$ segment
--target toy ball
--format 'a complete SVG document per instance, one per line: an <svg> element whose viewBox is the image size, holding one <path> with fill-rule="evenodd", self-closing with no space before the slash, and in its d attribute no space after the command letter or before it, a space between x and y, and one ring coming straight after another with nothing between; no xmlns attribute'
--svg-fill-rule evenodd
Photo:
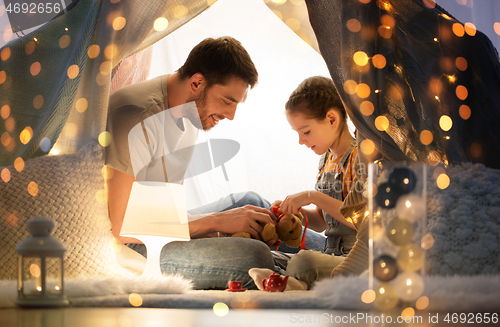
<svg viewBox="0 0 500 327"><path fill-rule="evenodd" d="M397 264L395 259L387 255L382 255L375 259L373 263L374 275L378 280L386 282L391 280L395 278L398 273L398 269Z"/></svg>
<svg viewBox="0 0 500 327"><path fill-rule="evenodd" d="M379 185L377 194L375 196L375 200L380 207L387 209L394 208L396 205L398 198L398 194L396 191L395 187L394 187L389 183L383 183Z"/></svg>
<svg viewBox="0 0 500 327"><path fill-rule="evenodd" d="M388 183L391 184L398 195L406 194L411 192L414 188L417 182L416 174L410 169L403 167L395 168L391 171L389 176Z"/></svg>

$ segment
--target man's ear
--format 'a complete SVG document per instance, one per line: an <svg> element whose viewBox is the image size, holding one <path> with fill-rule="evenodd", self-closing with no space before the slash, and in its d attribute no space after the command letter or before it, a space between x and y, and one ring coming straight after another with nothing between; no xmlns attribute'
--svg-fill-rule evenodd
<svg viewBox="0 0 500 327"><path fill-rule="evenodd" d="M206 80L202 73L194 73L189 80L189 87L192 94L197 94L203 90L206 84Z"/></svg>

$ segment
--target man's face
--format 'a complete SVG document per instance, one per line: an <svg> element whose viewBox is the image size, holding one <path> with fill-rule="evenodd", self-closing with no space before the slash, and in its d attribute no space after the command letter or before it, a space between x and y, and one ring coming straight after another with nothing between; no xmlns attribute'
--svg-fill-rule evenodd
<svg viewBox="0 0 500 327"><path fill-rule="evenodd" d="M231 77L226 84L215 84L207 88L205 87L200 94L195 100L199 116L203 130L207 131L214 127L221 120L226 119L233 120L235 115L236 109L238 104L245 101L249 87L249 85L238 77ZM193 122L196 125L200 125Z"/></svg>

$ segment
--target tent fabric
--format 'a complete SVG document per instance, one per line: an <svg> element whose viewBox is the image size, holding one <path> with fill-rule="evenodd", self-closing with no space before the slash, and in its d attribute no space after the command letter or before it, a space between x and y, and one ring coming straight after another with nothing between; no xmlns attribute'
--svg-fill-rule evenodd
<svg viewBox="0 0 500 327"><path fill-rule="evenodd" d="M481 32L469 29L431 0L410 0L334 1L306 0L310 21L317 38L320 51L358 132L358 142L361 146L361 153L372 159L378 157L388 161L413 161L455 163L466 161L479 162L493 168L500 168L500 66L497 52L487 37ZM361 62L355 63L355 54L359 51L365 52ZM450 117L452 124L451 130L444 123L441 116ZM363 151L363 140L370 140L374 143L367 142ZM468 118L467 108L462 105L468 106L471 114ZM374 146L376 151L369 150Z"/></svg>
<svg viewBox="0 0 500 327"><path fill-rule="evenodd" d="M56 17L36 30L9 42L1 49L2 57L0 64L0 106L5 124L0 125L1 144L0 149L0 166L10 165L18 158L27 159L46 154L52 149L60 153L74 153L91 140L96 140L105 130L108 99L110 90L146 79L151 60L150 45L173 31L209 7L213 1L199 0L146 1L118 0L105 1L99 0L75 0ZM155 20L161 17L168 19L168 27L154 28ZM106 137L101 138L106 143Z"/></svg>

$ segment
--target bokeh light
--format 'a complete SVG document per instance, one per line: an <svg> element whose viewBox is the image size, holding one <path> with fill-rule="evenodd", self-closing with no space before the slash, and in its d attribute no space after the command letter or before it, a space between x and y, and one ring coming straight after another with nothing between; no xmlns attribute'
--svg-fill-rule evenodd
<svg viewBox="0 0 500 327"><path fill-rule="evenodd" d="M411 272L415 271L419 269L423 266L425 259L425 254L420 245L412 244L409 244L402 246L398 253L397 262L399 267L406 271Z"/></svg>
<svg viewBox="0 0 500 327"><path fill-rule="evenodd" d="M15 126L15 122L14 118L10 117L5 121L5 127L7 131L12 132L14 130Z"/></svg>
<svg viewBox="0 0 500 327"><path fill-rule="evenodd" d="M35 50L36 46L36 43L34 41L30 41L26 44L25 49L25 51L27 55L28 55L32 54Z"/></svg>
<svg viewBox="0 0 500 327"><path fill-rule="evenodd" d="M118 54L118 49L117 45L113 44L109 44L111 45L106 46L104 51L104 55L106 59L111 60L115 58Z"/></svg>
<svg viewBox="0 0 500 327"><path fill-rule="evenodd" d="M25 164L23 159L19 157L15 159L14 164L14 168L19 172L21 172L24 168Z"/></svg>
<svg viewBox="0 0 500 327"><path fill-rule="evenodd" d="M125 27L126 23L126 19L123 17L119 16L119 17L114 18L112 25L113 29L117 31L122 29Z"/></svg>
<svg viewBox="0 0 500 327"><path fill-rule="evenodd" d="M107 204L108 199L108 195L106 191L107 190L102 189L97 191L95 196L96 200L99 204Z"/></svg>
<svg viewBox="0 0 500 327"><path fill-rule="evenodd" d="M34 62L30 67L30 71L31 75L35 76L39 74L41 70L41 64L38 62Z"/></svg>
<svg viewBox="0 0 500 327"><path fill-rule="evenodd" d="M450 179L447 174L440 174L437 178L436 182L438 187L438 188L442 189L446 189L449 185L450 183Z"/></svg>
<svg viewBox="0 0 500 327"><path fill-rule="evenodd" d="M347 28L352 32L356 33L360 31L361 29L361 24L358 19L353 18L353 19L348 20L346 24Z"/></svg>
<svg viewBox="0 0 500 327"><path fill-rule="evenodd" d="M44 137L40 142L40 149L46 153L50 151L52 145L50 139L48 137Z"/></svg>
<svg viewBox="0 0 500 327"><path fill-rule="evenodd" d="M461 100L465 100L466 99L468 95L468 91L466 87L462 85L458 85L456 89L456 93L457 97Z"/></svg>
<svg viewBox="0 0 500 327"><path fill-rule="evenodd" d="M282 15L281 11L274 9L276 10L272 10L273 13L281 20L283 20L283 13Z"/></svg>
<svg viewBox="0 0 500 327"><path fill-rule="evenodd" d="M398 296L395 289L393 285L387 282L382 282L375 287L374 291L376 295L373 302L375 307L380 310L388 310L393 308L397 305L399 301Z"/></svg>
<svg viewBox="0 0 500 327"><path fill-rule="evenodd" d="M88 107L88 100L87 102L86 98L80 98L76 101L75 106L77 111L81 113L85 112Z"/></svg>
<svg viewBox="0 0 500 327"><path fill-rule="evenodd" d="M226 304L222 302L219 302L214 304L213 309L214 314L220 317L222 317L228 314L229 310L229 308Z"/></svg>
<svg viewBox="0 0 500 327"><path fill-rule="evenodd" d="M40 267L36 264L35 263L31 264L29 269L30 273L33 277L37 278L41 276L41 271Z"/></svg>
<svg viewBox="0 0 500 327"><path fill-rule="evenodd" d="M11 174L9 169L7 168L3 168L0 174L0 176L3 182L7 183L9 182L11 178Z"/></svg>
<svg viewBox="0 0 500 327"><path fill-rule="evenodd" d="M421 296L421 297L417 299L416 304L417 305L415 305L418 310L424 310L428 307L429 303L429 298L426 296Z"/></svg>
<svg viewBox="0 0 500 327"><path fill-rule="evenodd" d="M470 118L471 114L471 110L469 106L465 105L461 105L461 107L459 109L459 114L462 119L466 120Z"/></svg>
<svg viewBox="0 0 500 327"><path fill-rule="evenodd" d="M39 109L43 106L44 102L44 99L42 95L38 95L34 97L33 101L33 105L35 109Z"/></svg>
<svg viewBox="0 0 500 327"><path fill-rule="evenodd" d="M480 144L473 142L470 147L470 152L473 158L479 158L481 156L482 152L482 148Z"/></svg>
<svg viewBox="0 0 500 327"><path fill-rule="evenodd" d="M79 73L79 69L78 65L72 65L68 68L67 73L68 77L71 79L73 79L77 77Z"/></svg>
<svg viewBox="0 0 500 327"><path fill-rule="evenodd" d="M1 136L0 139L0 143L5 147L7 147L10 143L13 140L8 132L4 132Z"/></svg>
<svg viewBox="0 0 500 327"><path fill-rule="evenodd" d="M466 59L462 57L457 57L455 61L455 64L458 69L462 71L465 71L467 68L468 67L468 63Z"/></svg>
<svg viewBox="0 0 500 327"><path fill-rule="evenodd" d="M110 144L111 140L111 135L108 131L104 131L99 134L98 140L101 145L101 146L106 147Z"/></svg>
<svg viewBox="0 0 500 327"><path fill-rule="evenodd" d="M389 127L389 120L384 116L378 116L375 120L375 127L380 131L387 131L387 130Z"/></svg>
<svg viewBox="0 0 500 327"><path fill-rule="evenodd" d="M136 307L140 307L143 303L142 297L139 294L135 293L131 293L129 296L129 302L132 306Z"/></svg>
<svg viewBox="0 0 500 327"><path fill-rule="evenodd" d="M452 128L453 124L452 120L449 116L445 115L442 115L439 120L439 124L442 130L444 131L448 131Z"/></svg>
<svg viewBox="0 0 500 327"><path fill-rule="evenodd" d="M495 22L494 25L494 30L496 34L500 35L500 24L499 22Z"/></svg>
<svg viewBox="0 0 500 327"><path fill-rule="evenodd" d="M63 49L69 46L71 41L71 37L68 35L63 35L59 40L59 45L61 49Z"/></svg>
<svg viewBox="0 0 500 327"><path fill-rule="evenodd" d="M4 120L8 118L10 115L11 109L10 111L10 106L7 104L5 104L0 110L0 117L4 119Z"/></svg>
<svg viewBox="0 0 500 327"><path fill-rule="evenodd" d="M23 130L20 134L20 139L21 143L26 144L24 145L28 144L31 139L33 135L33 131L30 126L23 129Z"/></svg>
<svg viewBox="0 0 500 327"><path fill-rule="evenodd" d="M362 141L360 145L360 148L363 154L368 155L372 155L375 150L375 146L374 142L368 139L366 139Z"/></svg>
<svg viewBox="0 0 500 327"><path fill-rule="evenodd" d="M459 37L463 37L465 33L465 30L463 25L459 23L454 23L452 27L453 33L457 36Z"/></svg>
<svg viewBox="0 0 500 327"><path fill-rule="evenodd" d="M167 19L163 17L160 17L156 19L154 23L154 29L159 32L165 30L168 26L169 23Z"/></svg>
<svg viewBox="0 0 500 327"><path fill-rule="evenodd" d="M207 0L207 4L208 6L212 6L216 1L217 3L217 0Z"/></svg>
<svg viewBox="0 0 500 327"><path fill-rule="evenodd" d="M5 61L9 59L11 54L11 51L9 47L5 47L0 53L0 57L2 61Z"/></svg>
<svg viewBox="0 0 500 327"><path fill-rule="evenodd" d="M470 36L475 36L475 35L477 31L476 27L473 23L469 22L468 21L465 25L465 32Z"/></svg>
<svg viewBox="0 0 500 327"><path fill-rule="evenodd" d="M428 130L423 130L420 134L420 139L421 143L425 145L429 145L433 140L433 133Z"/></svg>
<svg viewBox="0 0 500 327"><path fill-rule="evenodd" d="M357 82L353 80L349 80L345 81L345 82L343 86L345 91L345 92L351 95L356 94L358 86Z"/></svg>
<svg viewBox="0 0 500 327"><path fill-rule="evenodd" d="M0 71L0 85L4 83L6 80L7 76L5 71Z"/></svg>
<svg viewBox="0 0 500 327"><path fill-rule="evenodd" d="M420 297L424 290L424 283L423 279L419 274L412 272L404 272L399 274L394 281L394 286L399 297L401 299L404 301L413 301Z"/></svg>
<svg viewBox="0 0 500 327"><path fill-rule="evenodd" d="M101 74L103 73L98 73L96 76L96 82L99 86L103 86L107 84L109 80L109 74L107 75Z"/></svg>
<svg viewBox="0 0 500 327"><path fill-rule="evenodd" d="M104 75L107 75L111 73L112 69L112 62L110 61L105 61L101 63L100 68L100 73Z"/></svg>
<svg viewBox="0 0 500 327"><path fill-rule="evenodd" d="M89 58L93 59L97 57L99 55L100 51L100 47L98 45L94 44L90 46L88 50L88 54Z"/></svg>
<svg viewBox="0 0 500 327"><path fill-rule="evenodd" d="M358 51L353 55L353 59L356 64L360 66L364 66L368 63L369 59L366 53L362 51Z"/></svg>
<svg viewBox="0 0 500 327"><path fill-rule="evenodd" d="M411 307L406 307L401 313L401 317L406 323L406 321L411 322L412 320L412 316L413 318L415 314L415 310Z"/></svg>
<svg viewBox="0 0 500 327"><path fill-rule="evenodd" d="M439 153L439 152L432 150L434 151L430 151L427 157L428 160L430 164L434 166L441 162L441 156Z"/></svg>
<svg viewBox="0 0 500 327"><path fill-rule="evenodd" d="M371 90L368 84L362 83L358 84L358 85L356 93L359 97L364 99L365 98L369 97Z"/></svg>
<svg viewBox="0 0 500 327"><path fill-rule="evenodd" d="M29 183L27 189L29 194L34 197L35 196L37 195L39 190L38 186L36 182L33 181Z"/></svg>
<svg viewBox="0 0 500 327"><path fill-rule="evenodd" d="M380 54L376 54L372 59L372 62L375 68L381 69L385 67L386 65L386 60L385 56L384 56Z"/></svg>
<svg viewBox="0 0 500 327"><path fill-rule="evenodd" d="M378 32L382 38L388 39L392 37L392 30L390 26L387 26L383 25L378 28Z"/></svg>
<svg viewBox="0 0 500 327"><path fill-rule="evenodd" d="M435 1L431 0L425 0L423 1L425 6L428 8L432 9L435 8L436 4Z"/></svg>
<svg viewBox="0 0 500 327"><path fill-rule="evenodd" d="M293 17L286 20L285 23L292 31L296 32L301 28L301 24L299 20Z"/></svg>
<svg viewBox="0 0 500 327"><path fill-rule="evenodd" d="M363 115L368 116L372 115L374 111L374 106L372 102L370 101L363 101L360 105L360 110Z"/></svg>
<svg viewBox="0 0 500 327"><path fill-rule="evenodd" d="M114 169L113 169L106 165L105 164L101 170L101 173L104 179L107 180L111 179L114 175Z"/></svg>
<svg viewBox="0 0 500 327"><path fill-rule="evenodd" d="M368 303L366 304L372 303L375 299L376 295L374 291L372 290L367 290L362 293L361 299L363 303Z"/></svg>
<svg viewBox="0 0 500 327"><path fill-rule="evenodd" d="M421 247L425 250L431 249L434 244L434 239L432 235L428 234L424 236L421 241Z"/></svg>

